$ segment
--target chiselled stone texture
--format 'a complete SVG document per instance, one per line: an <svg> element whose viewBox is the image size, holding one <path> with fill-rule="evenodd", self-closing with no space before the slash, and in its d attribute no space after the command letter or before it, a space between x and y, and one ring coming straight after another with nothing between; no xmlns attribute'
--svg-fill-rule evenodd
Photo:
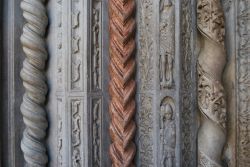
<svg viewBox="0 0 250 167"><path fill-rule="evenodd" d="M135 166L133 161L136 149L133 140L136 128L135 122L133 120L135 112L135 82L134 78L135 66L135 61L134 57L135 45L134 35L135 31L135 21L134 17L135 5L135 0L123 0L119 1L115 0L109 0L110 30L110 64L109 68L110 78L110 84L109 91L111 98L109 111L111 116L110 133L112 143L110 147L110 155L112 162L112 167L126 167Z"/></svg>
<svg viewBox="0 0 250 167"><path fill-rule="evenodd" d="M137 50L137 59L138 63L137 68L137 90L138 94L137 106L138 104L137 113L137 133L136 138L138 139L137 148L137 155L136 157L137 161L137 165L143 167L154 167L153 144L153 113L152 108L153 102L152 93L150 93L153 88L153 75L154 77L153 63L152 63L156 54L154 52L153 37L154 27L153 4L153 0L141 0L137 2L136 8L137 14L136 22L137 26L137 32L138 36L137 41L138 45Z"/></svg>
<svg viewBox="0 0 250 167"><path fill-rule="evenodd" d="M200 31L202 44L201 49L198 60L197 68L198 74L198 104L200 112L200 125L198 135L198 166L204 167L211 166L222 166L222 160L221 160L223 148L225 143L226 131L226 105L224 89L222 83L222 75L224 67L226 63L226 55L224 45L224 35L225 31L224 26L224 16L220 1L218 0L199 0L197 4L197 22L198 30Z"/></svg>
<svg viewBox="0 0 250 167"><path fill-rule="evenodd" d="M196 77L195 73L196 69L195 65L196 63L196 56L194 53L194 35L197 31L193 30L193 25L196 21L194 17L196 11L196 7L197 6L193 7L193 0L183 0L181 6L182 17L181 26L182 44L181 42L182 49L181 78L182 82L181 91L181 104L182 108L181 115L181 138L182 142L181 147L181 155L182 153L181 166L186 167L196 166L196 136L196 122L194 121L196 118L196 92L194 91L196 86Z"/></svg>
<svg viewBox="0 0 250 167"><path fill-rule="evenodd" d="M250 86L249 88L250 82L250 49L249 51L250 43L250 31L249 27L250 23L250 0L238 0L238 11L237 15L238 23L238 33L239 39L237 55L237 72L238 70L237 79L237 118L237 143L236 141L237 147L236 155L237 161L237 167L245 167L250 165L250 107L250 96L249 98L250 90Z"/></svg>
<svg viewBox="0 0 250 167"><path fill-rule="evenodd" d="M46 8L45 10L44 0L23 0L21 4L21 9L22 7L24 19L28 22L24 25L23 32L21 38L21 42L23 46L23 50L26 57L23 63L23 68L21 72L21 76L25 89L25 93L23 97L23 102L21 106L21 110L26 128L23 134L23 138L21 144L21 146L27 166L45 166L48 160L46 152L46 148L44 143L44 139L46 135L47 121L46 117L46 113L44 109L44 105L46 98L47 91L46 78L44 72L45 68L45 64L47 57L47 51L45 45L45 35L47 23Z"/></svg>
<svg viewBox="0 0 250 167"><path fill-rule="evenodd" d="M160 80L160 85L162 89L167 88L169 88L167 89L173 88L174 82L174 75L173 77L175 54L175 5L173 1L171 0L161 0L159 3L159 9L160 7L159 14L159 50L160 56L159 60Z"/></svg>

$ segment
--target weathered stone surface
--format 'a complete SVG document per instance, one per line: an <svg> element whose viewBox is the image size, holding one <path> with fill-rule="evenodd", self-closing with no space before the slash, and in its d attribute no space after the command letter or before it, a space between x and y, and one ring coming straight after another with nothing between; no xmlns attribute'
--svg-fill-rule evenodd
<svg viewBox="0 0 250 167"><path fill-rule="evenodd" d="M207 24L203 25L203 36L197 30L197 2L202 2L195 0L140 0L135 2L135 9L133 17L136 23L134 40L136 44L135 54L133 59L136 64L134 78L136 82L135 103L136 109L134 120L136 124L135 139L129 140L135 143L136 153L133 163L136 166L152 167L157 166L177 166L190 167L198 165L198 132L200 125L197 116L199 116L198 99L201 103L200 94L204 87L198 89L199 78L197 71L197 62L199 54L205 50L201 38L205 38L204 34L209 33ZM44 105L47 116L48 124L46 143L48 159L48 166L111 166L110 156L108 155L110 143L109 128L112 119L108 111L111 100L108 91L110 78L108 68L111 62L110 55L109 10L110 4L107 0L48 0L45 5L49 23L46 32L46 46L49 58L45 69L48 88L48 96ZM226 125L216 117L208 117L215 121L216 129L225 129L220 139L225 145L223 150L220 154L220 166L239 167L249 165L249 113L248 109L249 75L249 46L249 0L221 0L221 11L223 11L225 36L224 45L226 58L222 74L215 72L211 75L219 77L224 89L224 98L226 110ZM0 30L1 34L1 98L0 127L2 132L0 147L1 151L0 158L2 166L24 166L25 162L20 146L25 125L20 110L24 90L20 73L25 55L22 50L20 39L23 25L27 22L23 18L20 6L21 0L2 0L0 6L1 10L0 15L2 22ZM214 40L219 45L209 51L215 52L221 44L222 38ZM220 37L216 28L209 37L214 38ZM216 141L203 151L207 156L207 151L216 146ZM203 61L202 66L202 74L208 72ZM213 18L219 18L218 12L212 12ZM215 19L214 24L218 27L220 20ZM204 61L208 63L215 58ZM206 16L204 20L210 20ZM213 63L207 66L213 67ZM211 7L216 7L214 3ZM211 77L207 81L211 81Z"/></svg>

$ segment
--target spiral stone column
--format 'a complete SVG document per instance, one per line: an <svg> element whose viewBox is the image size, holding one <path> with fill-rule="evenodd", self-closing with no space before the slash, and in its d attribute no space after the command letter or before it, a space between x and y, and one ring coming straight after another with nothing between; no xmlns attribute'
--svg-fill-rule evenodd
<svg viewBox="0 0 250 167"><path fill-rule="evenodd" d="M198 0L197 9L197 15L198 19L197 21L198 29L201 34L201 42L202 44L200 54L199 54L197 67L198 71L198 104L200 112L200 125L198 133L198 166L203 167L221 167L222 163L221 159L224 145L225 144L226 128L226 106L224 90L222 83L222 75L226 60L226 55L224 45L224 15L220 0Z"/></svg>
<svg viewBox="0 0 250 167"><path fill-rule="evenodd" d="M134 55L135 47L135 21L134 17L135 5L135 0L109 0L109 7L110 41L110 63L109 67L110 79L109 91L111 99L109 109L111 119L110 130L110 134L112 142L110 148L110 155L113 167L129 167L134 166L133 160L136 150L135 145L132 141L134 137L136 127L135 123L133 119L135 114L135 79L134 81L135 63Z"/></svg>
<svg viewBox="0 0 250 167"><path fill-rule="evenodd" d="M46 78L44 73L45 69L45 64L47 57L47 52L45 44L45 33L48 21L46 13L46 9L44 4L46 0L23 0L21 3L21 7L23 11L23 16L27 22L23 28L23 33L21 37L21 41L25 55L25 59L23 63L23 67L21 71L21 76L25 90L25 93L23 97L23 101L21 105L21 110L26 127L24 131L23 136L21 143L21 148L23 152L27 167L43 167L47 165L48 160L46 152L46 147L44 141L46 134L47 123L46 114L44 107L47 91Z"/></svg>

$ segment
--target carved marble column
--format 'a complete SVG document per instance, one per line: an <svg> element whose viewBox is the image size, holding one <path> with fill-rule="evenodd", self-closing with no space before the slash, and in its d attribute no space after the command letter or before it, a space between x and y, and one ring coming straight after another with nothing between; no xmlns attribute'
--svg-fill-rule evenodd
<svg viewBox="0 0 250 167"><path fill-rule="evenodd" d="M197 25L201 35L201 50L199 56L197 65L198 75L198 104L200 112L200 125L198 135L198 166L204 167L209 166L214 166L218 167L222 166L222 161L221 159L226 136L226 103L224 89L222 82L222 76L226 61L226 54L224 46L224 36L225 32L224 23L224 15L220 0L199 0L197 6Z"/></svg>
<svg viewBox="0 0 250 167"><path fill-rule="evenodd" d="M112 142L110 149L110 155L112 162L112 167L130 167L135 165L133 161L136 149L133 140L136 128L134 120L135 108L135 79L134 81L135 63L134 55L135 47L135 40L134 36L135 32L135 21L134 17L135 7L135 0L123 0L119 1L115 0L109 0L109 12L110 34L110 67L109 65L110 81L109 92L111 97L110 98L110 105L109 110L111 119L110 128L110 134Z"/></svg>
<svg viewBox="0 0 250 167"><path fill-rule="evenodd" d="M23 50L26 57L23 63L23 68L21 72L21 76L25 89L25 93L23 97L23 102L21 106L21 110L26 128L23 134L23 138L21 144L21 146L27 166L45 166L48 160L46 152L46 147L44 141L46 134L47 123L45 107L44 105L46 98L47 91L47 87L45 73L45 64L47 57L47 53L45 41L45 34L48 21L44 4L44 0L23 0L21 4L21 9L22 7L24 17L27 22L23 28L23 33L21 37L21 42L23 46Z"/></svg>

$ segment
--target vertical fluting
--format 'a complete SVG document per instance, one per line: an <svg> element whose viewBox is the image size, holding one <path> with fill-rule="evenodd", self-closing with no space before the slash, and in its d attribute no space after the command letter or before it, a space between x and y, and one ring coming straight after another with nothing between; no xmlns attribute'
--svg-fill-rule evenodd
<svg viewBox="0 0 250 167"><path fill-rule="evenodd" d="M46 78L44 73L45 69L45 64L47 57L47 52L45 44L45 33L48 20L46 15L45 0L23 0L21 3L21 7L23 11L23 16L27 22L23 28L23 33L21 37L21 41L25 55L25 59L23 63L23 67L20 74L23 81L25 92L21 106L21 110L23 117L24 122L26 127L24 131L23 136L21 143L21 148L23 152L27 167L41 167L45 166L48 160L46 152L46 147L44 141L46 134L47 123L46 114L44 107L47 91Z"/></svg>
<svg viewBox="0 0 250 167"><path fill-rule="evenodd" d="M135 86L136 86L134 78L135 66L135 60L134 56L135 46L135 21L134 17L135 7L135 0L109 0L109 11L110 49L110 63L109 67L110 79L109 91L111 99L109 109L111 119L110 128L110 134L112 142L110 148L110 155L113 167L129 167L134 166L133 160L136 150L135 144L133 142L136 126L134 121L135 109Z"/></svg>
<svg viewBox="0 0 250 167"><path fill-rule="evenodd" d="M224 35L225 31L224 26L224 15L220 0L198 0L197 9L197 21L198 29L201 35L201 42L202 44L200 53L198 59L197 69L198 73L198 104L200 112L200 125L198 133L198 161L200 167L222 167L222 160L221 160L223 149L225 143L226 129L226 106L224 90L222 83L222 75L226 60L226 54L224 44Z"/></svg>

